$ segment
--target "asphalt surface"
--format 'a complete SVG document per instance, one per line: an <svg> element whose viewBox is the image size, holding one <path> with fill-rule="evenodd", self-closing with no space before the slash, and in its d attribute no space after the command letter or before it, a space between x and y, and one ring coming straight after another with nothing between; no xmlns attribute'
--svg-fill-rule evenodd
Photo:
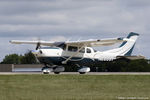
<svg viewBox="0 0 150 100"><path fill-rule="evenodd" d="M88 72L90 73L86 73L85 75L150 75L150 72ZM0 75L16 75L16 74L18 75L25 74L29 75L32 74L30 75L35 74L44 74L41 72L0 72ZM61 72L60 75L62 74L62 75L66 74L67 75L77 75L80 73L76 72ZM52 73L51 71L50 75L54 75L53 71Z"/></svg>

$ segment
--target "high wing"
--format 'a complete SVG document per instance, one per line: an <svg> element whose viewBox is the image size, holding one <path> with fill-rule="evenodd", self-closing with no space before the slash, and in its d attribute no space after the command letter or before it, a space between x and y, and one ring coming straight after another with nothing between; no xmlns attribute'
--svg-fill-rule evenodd
<svg viewBox="0 0 150 100"><path fill-rule="evenodd" d="M107 39L100 39L102 40L96 39L85 40L77 41L72 41L60 42L46 41L29 41L15 40L11 40L10 43L17 44L38 44L46 46L57 46L62 44L66 44L72 46L82 46L80 47L85 46L91 47L100 46L104 46L113 45L113 44L125 41L129 41L125 38L109 38Z"/></svg>
<svg viewBox="0 0 150 100"><path fill-rule="evenodd" d="M74 46L86 46L91 47L102 46L106 46L113 45L113 44L125 41L127 41L127 39L123 38L109 38L105 39L100 39L102 40L96 39L85 40L79 41L72 41L66 42L66 44Z"/></svg>
<svg viewBox="0 0 150 100"><path fill-rule="evenodd" d="M39 45L50 46L54 46L52 45L56 42L50 41L35 41L21 40L11 40L10 43L15 44L35 44L35 45L39 43L41 44Z"/></svg>

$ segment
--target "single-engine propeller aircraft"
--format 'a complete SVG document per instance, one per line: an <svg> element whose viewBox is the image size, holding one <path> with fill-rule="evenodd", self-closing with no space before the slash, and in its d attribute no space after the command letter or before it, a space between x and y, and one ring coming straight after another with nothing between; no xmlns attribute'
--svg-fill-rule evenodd
<svg viewBox="0 0 150 100"><path fill-rule="evenodd" d="M108 61L112 61L118 59L126 57L131 58L135 56L131 56L132 51L135 45L135 43L139 35L140 34L132 32L126 37L128 38L118 38L98 39L93 39L87 40L59 42L49 41L31 41L15 40L11 40L10 43L17 44L33 44L37 45L36 48L37 49L32 51L32 52L40 62L41 63L45 65L42 69L42 72L45 73L54 72L55 74L59 74L59 73L64 71L65 70L63 66L73 64L78 66L79 68L78 72L81 74L83 74L90 71L90 65L96 62ZM121 42L123 43L117 48L101 52L102 51L97 51L91 48L91 47L102 46L107 46L112 45L116 43L120 43Z"/></svg>

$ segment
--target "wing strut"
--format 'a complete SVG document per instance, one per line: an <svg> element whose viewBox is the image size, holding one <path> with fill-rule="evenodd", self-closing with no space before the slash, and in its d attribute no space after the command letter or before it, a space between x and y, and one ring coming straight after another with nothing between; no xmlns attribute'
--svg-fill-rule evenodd
<svg viewBox="0 0 150 100"><path fill-rule="evenodd" d="M80 50L84 48L86 46L82 46L82 47L78 49L76 53L71 56L64 61L62 61L62 64L67 64L68 61L73 57L78 54Z"/></svg>

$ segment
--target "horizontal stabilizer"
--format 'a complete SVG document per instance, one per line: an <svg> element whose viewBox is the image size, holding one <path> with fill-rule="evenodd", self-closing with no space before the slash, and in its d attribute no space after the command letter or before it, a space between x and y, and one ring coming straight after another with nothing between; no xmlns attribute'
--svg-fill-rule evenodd
<svg viewBox="0 0 150 100"><path fill-rule="evenodd" d="M117 56L117 59L123 59L134 60L145 59L145 57L140 55L138 56Z"/></svg>

